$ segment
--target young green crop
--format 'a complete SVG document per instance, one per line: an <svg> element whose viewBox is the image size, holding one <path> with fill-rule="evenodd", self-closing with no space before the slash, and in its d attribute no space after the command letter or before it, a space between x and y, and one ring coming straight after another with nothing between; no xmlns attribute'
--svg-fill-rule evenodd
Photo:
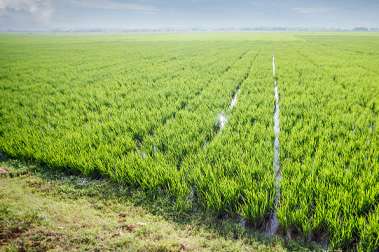
<svg viewBox="0 0 379 252"><path fill-rule="evenodd" d="M163 191L175 198L178 211L191 211L196 202L220 217L226 214L238 220L241 216L258 228L273 211L275 198L274 143L275 137L273 116L275 101L272 61L272 44L275 49L275 79L279 87L280 105L280 129L279 140L281 176L279 201L276 214L281 230L299 232L306 240L327 234L333 248L374 251L379 247L378 232L379 171L378 132L379 93L378 60L375 51L379 44L379 37L374 32L357 38L356 34L263 33L212 33L206 34L125 34L104 35L0 34L0 152L16 158L32 159L53 169L61 169L96 177L103 176L118 182L142 188L154 195L154 191ZM231 108L231 101L236 94L238 102ZM220 119L221 114L227 122L221 126Z"/></svg>
<svg viewBox="0 0 379 252"><path fill-rule="evenodd" d="M375 235L377 231L369 231L373 236L369 246L362 239L366 224L372 227L371 221L376 219L375 209L379 198L378 185L378 135L375 127L377 123L378 85L378 75L360 66L355 60L365 58L357 53L326 48L324 46L303 41L289 44L276 44L276 63L278 67L279 84L282 91L281 100L281 158L282 165L281 202L278 212L280 226L285 230L291 228L301 233L307 238L328 232L332 247L348 249L355 243L358 249L364 248L372 251L377 248ZM366 63L371 63L369 57ZM362 220L367 218L367 222Z"/></svg>

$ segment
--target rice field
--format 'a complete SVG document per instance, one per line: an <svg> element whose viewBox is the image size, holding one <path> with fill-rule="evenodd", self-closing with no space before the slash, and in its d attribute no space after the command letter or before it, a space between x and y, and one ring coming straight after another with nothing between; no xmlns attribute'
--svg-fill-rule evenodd
<svg viewBox="0 0 379 252"><path fill-rule="evenodd" d="M236 32L232 33L81 34L0 34L0 152L10 157L32 160L50 168L93 177L102 177L151 192L163 191L171 196L178 211L193 212L196 204L222 218L227 217L239 220L270 235L299 235L305 240L325 241L334 249L365 251L376 251L379 247L379 119L379 34L371 32L361 33L324 33Z"/></svg>

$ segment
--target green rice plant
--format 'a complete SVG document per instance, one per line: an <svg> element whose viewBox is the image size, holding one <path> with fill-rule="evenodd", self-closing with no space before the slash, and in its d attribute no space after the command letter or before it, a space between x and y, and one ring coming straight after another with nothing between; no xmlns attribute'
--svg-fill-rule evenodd
<svg viewBox="0 0 379 252"><path fill-rule="evenodd" d="M246 219L250 221L254 226L259 227L263 223L264 219L268 214L271 209L274 202L274 195L270 194L269 190L264 192L260 191L256 192L252 187L252 190L243 190L244 197L243 198L244 203L241 207L241 215Z"/></svg>
<svg viewBox="0 0 379 252"><path fill-rule="evenodd" d="M375 65L368 57L335 48L331 50L320 44L318 45L299 41L285 44L279 43L275 45L275 62L277 66L278 84L283 93L280 97L281 115L281 128L280 139L281 147L280 158L282 166L281 199L277 214L280 227L296 229L308 238L309 234L320 235L328 232L332 248L352 248L353 244L359 244L361 237L357 223L358 219L370 217L377 202L376 185L379 179L375 175L378 170L377 160L378 152L376 147L378 143L374 126L377 122L375 114L378 93L377 84L377 75L363 65L364 59Z"/></svg>
<svg viewBox="0 0 379 252"><path fill-rule="evenodd" d="M378 207L376 207L375 211L374 211L368 216L361 217L358 221L358 230L360 237L359 244L358 242L357 249L359 251L376 251L379 246L379 234L378 230L379 220L378 211Z"/></svg>
<svg viewBox="0 0 379 252"><path fill-rule="evenodd" d="M87 176L104 177L149 191L153 197L156 191L172 194L178 211L189 211L198 202L217 215L243 216L256 227L275 210L282 230L297 230L306 238L328 232L333 248L347 249L358 243L358 249L374 251L378 248L376 207L379 200L378 101L378 61L373 53L378 44L377 36L371 35L358 39L351 35L311 34L282 35L247 34L212 35L212 39L206 39L203 35L193 34L183 37L174 34L169 36L131 35L102 35L91 37L65 35L64 44L59 36L34 36L1 34L0 39L0 151L8 156L34 160L52 169L60 169ZM281 168L280 197L278 205L274 206L275 193L273 110L275 103L272 70L272 44L266 40L274 41L276 72L275 79L279 87L280 113L279 155ZM227 119L221 130L219 118L222 113ZM234 95L238 100L234 107L229 106ZM365 50L371 54L357 53Z"/></svg>

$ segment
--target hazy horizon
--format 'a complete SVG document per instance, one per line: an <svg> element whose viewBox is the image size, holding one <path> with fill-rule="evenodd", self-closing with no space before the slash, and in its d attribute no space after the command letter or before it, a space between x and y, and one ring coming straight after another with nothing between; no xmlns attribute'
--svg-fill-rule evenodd
<svg viewBox="0 0 379 252"><path fill-rule="evenodd" d="M357 27L379 27L379 1L372 0L328 1L323 0L319 1L310 0L306 1L286 0L282 1L276 0L253 0L249 1L243 0L228 1L222 0L218 1L210 0L181 0L177 1L167 0L70 0L63 1L55 0L0 0L0 29L5 30L9 29L20 30L79 29L159 29L164 27L177 28L214 28L233 27L237 28L252 27L325 28L350 29Z"/></svg>

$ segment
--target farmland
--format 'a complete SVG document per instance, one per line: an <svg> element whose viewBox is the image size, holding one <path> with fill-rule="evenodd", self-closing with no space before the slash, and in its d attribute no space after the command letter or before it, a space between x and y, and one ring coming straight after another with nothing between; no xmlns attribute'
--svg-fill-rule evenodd
<svg viewBox="0 0 379 252"><path fill-rule="evenodd" d="M159 191L171 196L175 210L190 213L196 210L196 205L222 218L242 219L255 228L265 231L268 222L277 227L273 232L284 235L298 234L305 240L315 240L325 237L332 248L355 249L362 251L375 251L379 246L379 124L377 116L379 111L379 35L375 33L211 33L159 34L92 34L70 35L42 34L0 34L0 152L10 157L31 160L48 168L96 178L103 177L118 183L145 190L153 195Z"/></svg>

